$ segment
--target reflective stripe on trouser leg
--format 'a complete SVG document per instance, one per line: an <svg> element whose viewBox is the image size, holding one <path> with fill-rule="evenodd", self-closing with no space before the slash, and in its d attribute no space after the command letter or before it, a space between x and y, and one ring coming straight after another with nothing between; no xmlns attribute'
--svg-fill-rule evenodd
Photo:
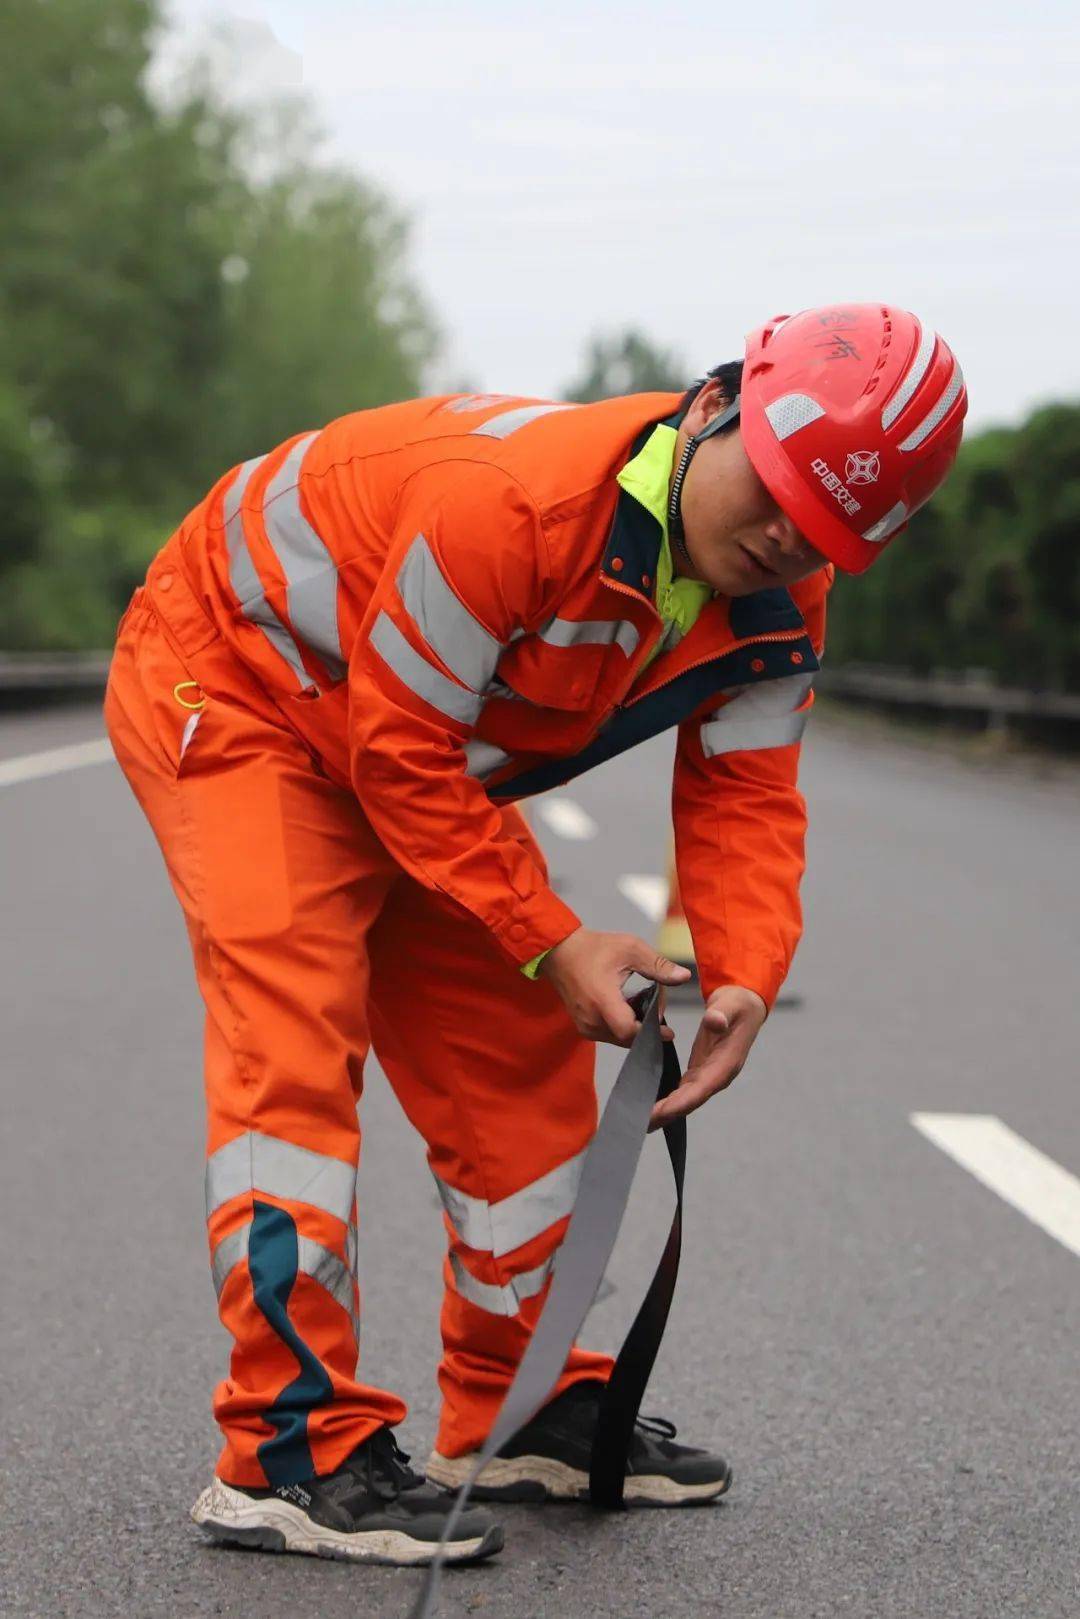
<svg viewBox="0 0 1080 1619"><path fill-rule="evenodd" d="M355 1097L368 1044L366 938L398 874L355 802L315 774L309 755L268 700L264 712L238 677L234 653L212 641L187 671L151 614L133 635L122 630L111 674L110 732L119 760L156 835L188 922L198 984L207 1009L205 1049L210 1230L222 1323L234 1342L213 1405L224 1439L217 1473L232 1485L265 1486L264 1443L277 1439L267 1456L278 1477L308 1466L329 1473L377 1427L402 1421L406 1407L393 1393L359 1382L352 1279L355 1172L359 1140ZM174 710L173 687L187 677L242 700L212 704L201 719L196 748L213 750L214 769L179 778L162 754L155 693Z"/></svg>
<svg viewBox="0 0 1080 1619"><path fill-rule="evenodd" d="M441 1324L444 1352L438 1375L443 1401L436 1447L445 1456L461 1455L480 1444L518 1365L546 1296L549 1276L576 1192L580 1157L595 1130L594 1046L579 1037L550 984L526 980L484 927L445 900L403 877L369 938L372 970L371 1021L374 1049L409 1118L429 1144L429 1158L444 1197L450 1236ZM561 1386L586 1378L607 1378L611 1358L578 1348L571 1354ZM543 869L543 859L518 810L501 810L504 834L527 846ZM415 982L424 983L423 1018L416 1017ZM410 974L399 971L402 959L410 960Z"/></svg>
<svg viewBox="0 0 1080 1619"><path fill-rule="evenodd" d="M311 1238L297 1235L297 1271L317 1281L349 1316L355 1337L359 1340L359 1310L356 1287L356 1227L350 1224L346 1234L346 1260L342 1259L330 1249ZM219 1299L229 1275L242 1260L248 1260L251 1221L226 1235L214 1248L211 1264L215 1293Z"/></svg>

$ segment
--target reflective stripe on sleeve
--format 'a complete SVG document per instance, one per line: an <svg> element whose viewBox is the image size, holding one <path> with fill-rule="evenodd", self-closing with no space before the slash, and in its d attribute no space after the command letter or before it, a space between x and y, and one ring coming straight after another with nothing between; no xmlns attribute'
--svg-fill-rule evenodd
<svg viewBox="0 0 1080 1619"><path fill-rule="evenodd" d="M261 1192L286 1200L305 1203L329 1213L348 1225L351 1221L355 1192L356 1165L259 1132L247 1132L226 1143L208 1158L206 1166L206 1218L233 1198L247 1192Z"/></svg>
<svg viewBox="0 0 1080 1619"><path fill-rule="evenodd" d="M591 621L574 621L555 617L538 632L539 638L547 644L556 647L567 647L583 645L604 645L617 644L628 658L634 653L640 639L640 630L630 621L611 620Z"/></svg>
<svg viewBox="0 0 1080 1619"><path fill-rule="evenodd" d="M497 661L504 648L467 609L449 586L423 533L415 537L397 574L397 586L402 602L425 642L462 683L477 693L482 692L493 677Z"/></svg>
<svg viewBox="0 0 1080 1619"><path fill-rule="evenodd" d="M455 1233L466 1246L499 1257L510 1253L544 1232L552 1225L573 1211L585 1150L518 1191L495 1203L471 1196L435 1177L437 1189Z"/></svg>
<svg viewBox="0 0 1080 1619"><path fill-rule="evenodd" d="M345 1262L336 1254L311 1238L298 1234L297 1241L298 1259L297 1270L317 1282L349 1314L355 1337L359 1339L359 1319L355 1291L355 1264ZM221 1240L214 1251L211 1264L215 1292L219 1299L226 1281L235 1266L247 1257L251 1227L249 1222ZM355 1254L355 1227L349 1227L349 1253Z"/></svg>
<svg viewBox="0 0 1080 1619"><path fill-rule="evenodd" d="M508 762L511 755L493 744L475 738L465 743L466 773L482 782Z"/></svg>
<svg viewBox="0 0 1080 1619"><path fill-rule="evenodd" d="M370 634L370 644L387 665L409 690L445 716L468 726L474 725L482 704L482 697L457 685L427 661L412 647L393 620L383 611L378 616Z"/></svg>
<svg viewBox="0 0 1080 1619"><path fill-rule="evenodd" d="M236 479L224 495L223 510L230 582L245 617L260 628L294 674L302 690L310 689L313 683L304 665L295 641L266 598L263 585L255 568L244 530L241 506L243 496L252 475L267 457L261 456L242 464Z"/></svg>
<svg viewBox="0 0 1080 1619"><path fill-rule="evenodd" d="M501 1286L480 1281L469 1272L457 1254L451 1253L450 1259L455 1291L467 1301L490 1314L512 1317L518 1314L522 1302L538 1294L544 1287L553 1268L554 1255L532 1270L513 1277L507 1285Z"/></svg>
<svg viewBox="0 0 1080 1619"><path fill-rule="evenodd" d="M301 510L299 481L302 459L318 434L312 433L295 443L267 486L263 503L263 523L287 582L288 616L294 630L320 657L335 678L342 678L346 672L337 615L338 569L325 544Z"/></svg>
<svg viewBox="0 0 1080 1619"><path fill-rule="evenodd" d="M502 439L539 418L552 413L574 408L571 403L543 403L519 407L488 419L471 430L472 434Z"/></svg>
<svg viewBox="0 0 1080 1619"><path fill-rule="evenodd" d="M810 708L800 708L811 690L813 675L797 675L769 681L747 688L701 725L701 743L706 759L737 751L782 747L799 741L805 729Z"/></svg>

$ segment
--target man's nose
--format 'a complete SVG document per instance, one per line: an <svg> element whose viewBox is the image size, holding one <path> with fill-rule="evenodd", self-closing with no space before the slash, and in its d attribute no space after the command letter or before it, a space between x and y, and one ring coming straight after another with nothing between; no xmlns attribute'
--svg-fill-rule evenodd
<svg viewBox="0 0 1080 1619"><path fill-rule="evenodd" d="M801 534L793 521L784 513L778 512L765 527L765 535L782 553L785 557L796 560L803 554L805 543Z"/></svg>

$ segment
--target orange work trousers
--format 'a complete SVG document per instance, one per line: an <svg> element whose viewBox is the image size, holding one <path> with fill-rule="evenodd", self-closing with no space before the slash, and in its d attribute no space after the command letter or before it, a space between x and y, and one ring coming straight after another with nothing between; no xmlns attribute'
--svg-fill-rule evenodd
<svg viewBox="0 0 1080 1619"><path fill-rule="evenodd" d="M209 624L182 574L175 573L168 600L140 589L122 620L106 698L106 720L116 755L158 839L187 923L205 1014L208 1246L221 1319L234 1340L228 1377L215 1389L214 1413L224 1435L218 1475L239 1486L289 1483L332 1470L379 1425L399 1423L407 1409L396 1394L359 1382L355 1182L361 1141L357 1113L365 1056L371 1043L406 1113L423 1137L444 1208L448 1241L442 1314L440 1453L453 1456L474 1449L487 1433L546 1297L549 1272L575 1196L580 1160L597 1122L592 1045L578 1036L550 985L527 980L477 920L401 872L376 838L354 796L329 780L298 732ZM609 1375L610 1357L574 1349L559 1386ZM542 857L518 811L506 810L507 828Z"/></svg>

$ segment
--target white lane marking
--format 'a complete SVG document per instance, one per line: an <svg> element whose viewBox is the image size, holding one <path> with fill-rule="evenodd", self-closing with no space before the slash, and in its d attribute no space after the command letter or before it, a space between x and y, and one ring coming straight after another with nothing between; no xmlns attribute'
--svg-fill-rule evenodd
<svg viewBox="0 0 1080 1619"><path fill-rule="evenodd" d="M912 1124L931 1141L1022 1214L1080 1257L1080 1180L993 1115L918 1113L910 1114Z"/></svg>
<svg viewBox="0 0 1080 1619"><path fill-rule="evenodd" d="M0 761L0 787L11 785L113 760L114 756L111 745L107 738L100 738L89 742L78 743Z"/></svg>
<svg viewBox="0 0 1080 1619"><path fill-rule="evenodd" d="M561 797L543 798L537 805L537 813L550 830L560 837L574 841L586 841L594 838L599 830L597 824L587 812L572 799Z"/></svg>
<svg viewBox="0 0 1080 1619"><path fill-rule="evenodd" d="M662 921L666 914L668 895L668 883L664 877L642 874L627 874L619 877L616 886L621 894L640 909L652 921Z"/></svg>

